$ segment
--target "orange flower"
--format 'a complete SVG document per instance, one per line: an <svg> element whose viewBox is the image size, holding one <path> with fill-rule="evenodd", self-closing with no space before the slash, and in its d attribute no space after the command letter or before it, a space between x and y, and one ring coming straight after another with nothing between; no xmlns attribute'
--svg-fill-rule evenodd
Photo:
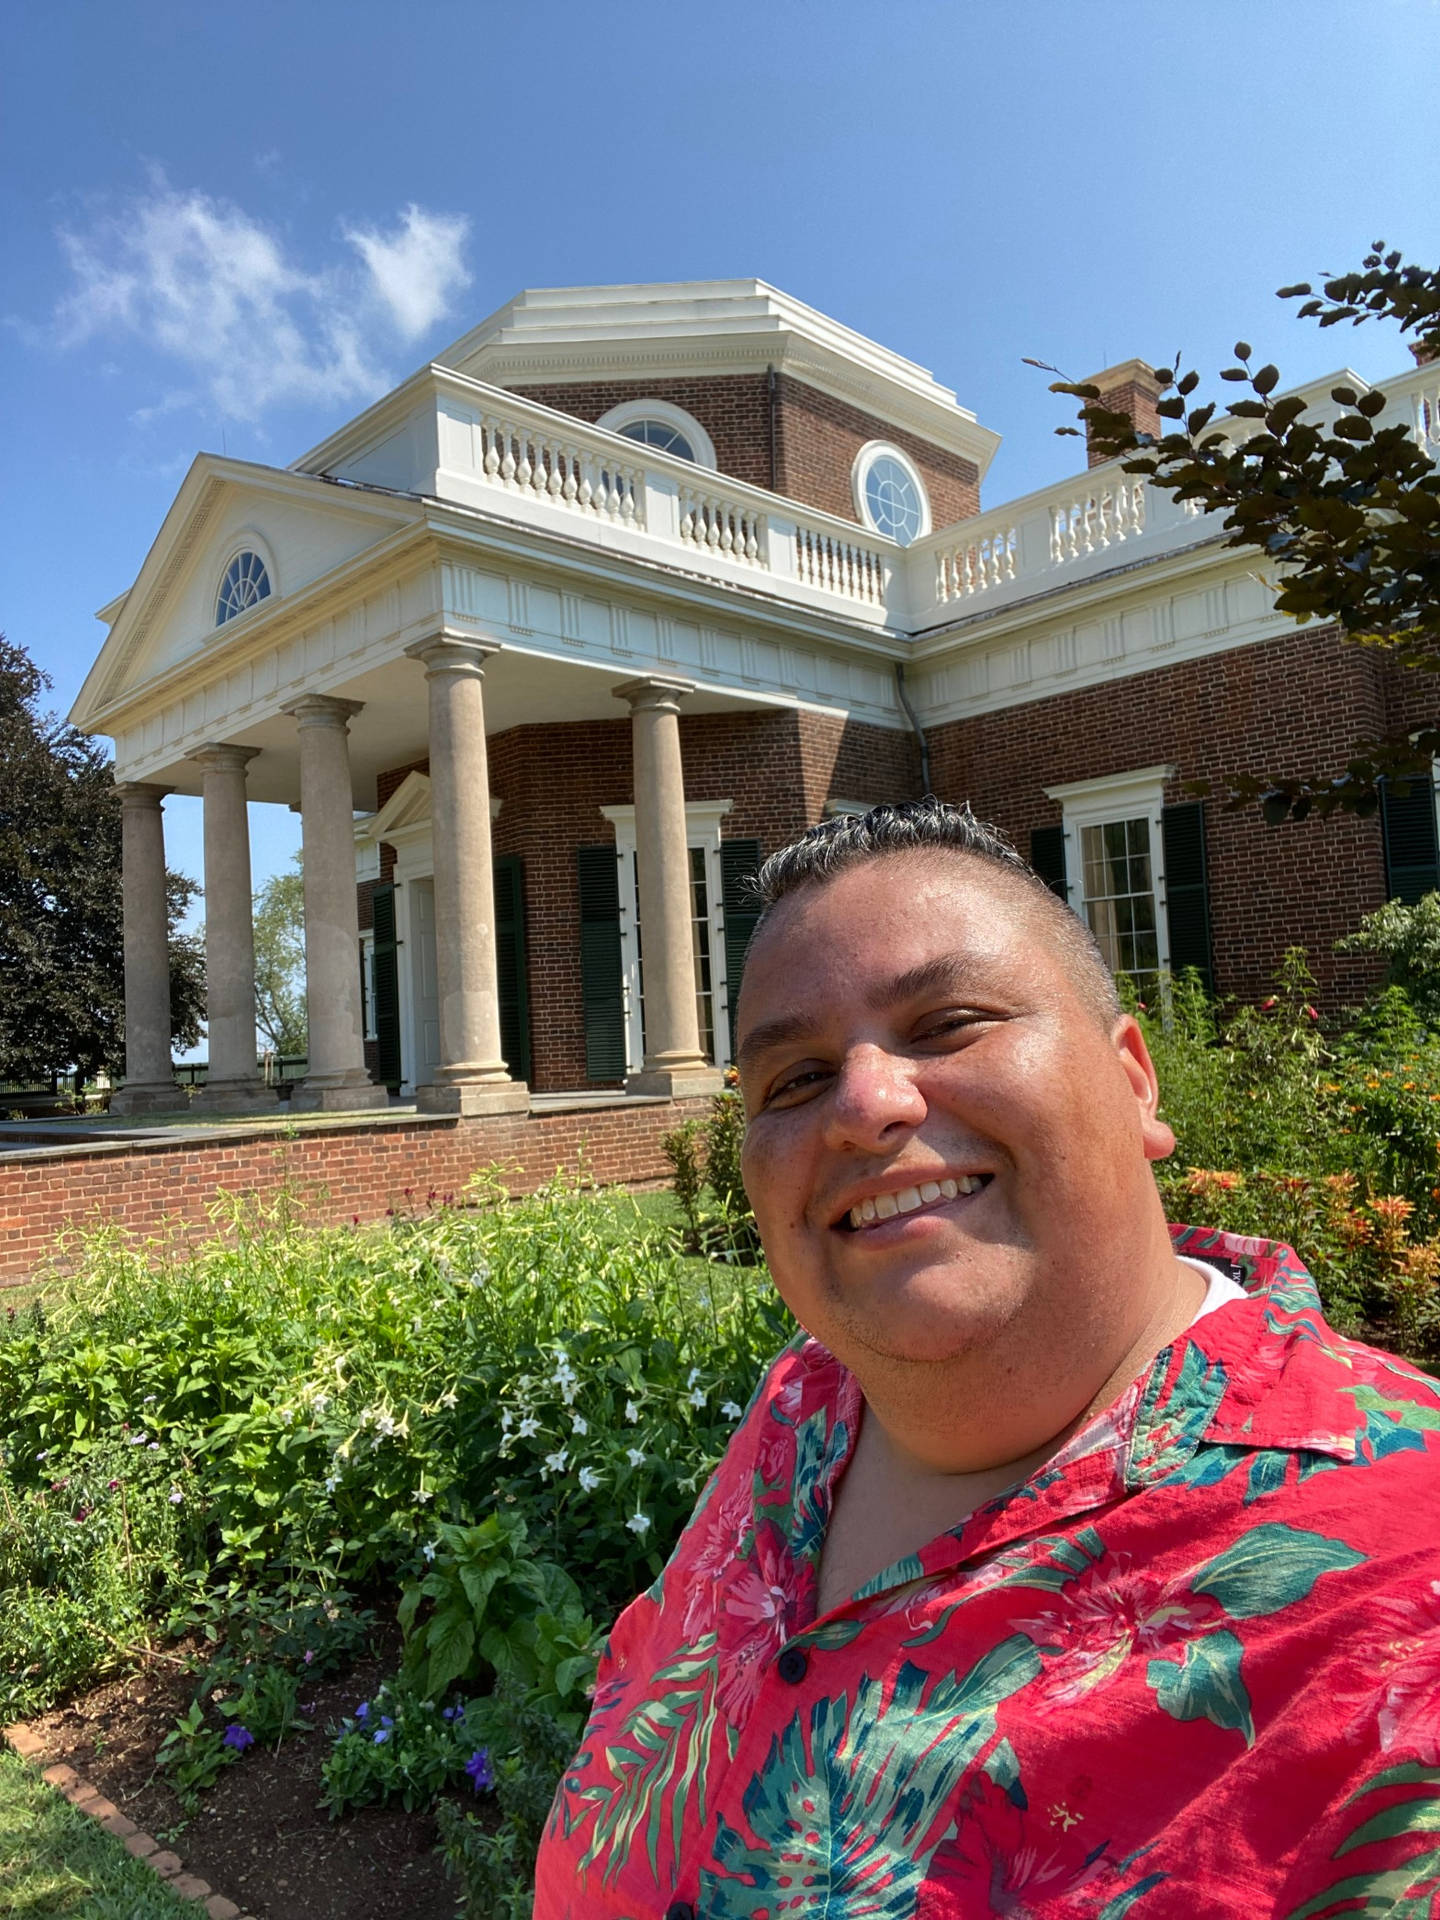
<svg viewBox="0 0 1440 1920"><path fill-rule="evenodd" d="M1416 1211L1413 1202L1403 1196L1391 1195L1374 1200L1371 1204L1371 1213L1386 1225L1399 1226Z"/></svg>

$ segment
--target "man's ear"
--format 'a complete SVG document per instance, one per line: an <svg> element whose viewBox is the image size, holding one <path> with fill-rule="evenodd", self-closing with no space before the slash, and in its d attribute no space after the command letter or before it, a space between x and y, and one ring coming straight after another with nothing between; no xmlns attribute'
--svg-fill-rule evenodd
<svg viewBox="0 0 1440 1920"><path fill-rule="evenodd" d="M1175 1137L1169 1125L1159 1117L1159 1088L1155 1069L1139 1024L1131 1015L1123 1015L1112 1030L1112 1038L1138 1106L1142 1139L1146 1160L1154 1161L1166 1158L1175 1151Z"/></svg>

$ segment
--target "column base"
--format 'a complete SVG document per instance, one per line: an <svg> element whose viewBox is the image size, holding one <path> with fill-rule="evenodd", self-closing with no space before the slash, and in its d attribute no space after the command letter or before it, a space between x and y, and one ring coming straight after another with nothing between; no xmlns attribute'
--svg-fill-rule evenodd
<svg viewBox="0 0 1440 1920"><path fill-rule="evenodd" d="M417 1111L470 1118L516 1113L528 1113L530 1104L529 1088L525 1082L509 1081L448 1082L425 1085L416 1090Z"/></svg>
<svg viewBox="0 0 1440 1920"><path fill-rule="evenodd" d="M682 1099L718 1095L725 1088L722 1070L703 1064L693 1066L659 1067L648 1066L638 1072L628 1075L625 1082L625 1093Z"/></svg>
<svg viewBox="0 0 1440 1920"><path fill-rule="evenodd" d="M189 1104L185 1091L176 1083L172 1081L152 1083L128 1083L112 1093L108 1109L110 1113L120 1115L179 1112L188 1110Z"/></svg>
<svg viewBox="0 0 1440 1920"><path fill-rule="evenodd" d="M246 1113L268 1111L278 1106L278 1093L257 1078L231 1081L208 1081L197 1090L190 1103L191 1110L218 1113Z"/></svg>
<svg viewBox="0 0 1440 1920"><path fill-rule="evenodd" d="M289 1104L293 1112L334 1112L371 1111L389 1108L389 1089L366 1078L358 1078L352 1083L314 1083L307 1079L296 1087Z"/></svg>

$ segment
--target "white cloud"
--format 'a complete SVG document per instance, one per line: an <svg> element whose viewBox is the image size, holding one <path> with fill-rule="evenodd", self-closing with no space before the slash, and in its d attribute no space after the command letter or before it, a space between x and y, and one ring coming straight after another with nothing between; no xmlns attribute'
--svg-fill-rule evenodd
<svg viewBox="0 0 1440 1920"><path fill-rule="evenodd" d="M395 326L407 342L413 341L450 310L453 295L470 284L471 277L464 267L462 253L470 222L462 215L430 214L412 203L403 211L397 232L390 239L375 230L347 229L346 237L365 260L377 293L391 313Z"/></svg>
<svg viewBox="0 0 1440 1920"><path fill-rule="evenodd" d="M160 397L151 413L197 400L232 418L253 421L278 404L368 400L390 384L382 357L397 337L407 345L447 311L451 296L469 282L461 257L468 224L462 217L432 214L410 205L391 236L370 230L347 233L360 258L310 271L292 257L282 239L241 208L196 191L177 191L159 178L116 215L58 236L74 275L74 288L56 311L57 338L63 347L124 334L137 336L185 369L192 390Z"/></svg>

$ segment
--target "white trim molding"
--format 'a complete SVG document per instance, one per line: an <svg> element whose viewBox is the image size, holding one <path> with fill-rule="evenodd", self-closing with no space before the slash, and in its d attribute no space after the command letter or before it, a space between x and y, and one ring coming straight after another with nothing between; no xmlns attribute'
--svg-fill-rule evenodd
<svg viewBox="0 0 1440 1920"><path fill-rule="evenodd" d="M602 428L622 435L627 427L644 420L656 420L683 434L692 448L696 465L717 471L717 459L713 442L707 431L693 415L674 405L658 399L640 398L621 403L607 411L595 424Z"/></svg>

